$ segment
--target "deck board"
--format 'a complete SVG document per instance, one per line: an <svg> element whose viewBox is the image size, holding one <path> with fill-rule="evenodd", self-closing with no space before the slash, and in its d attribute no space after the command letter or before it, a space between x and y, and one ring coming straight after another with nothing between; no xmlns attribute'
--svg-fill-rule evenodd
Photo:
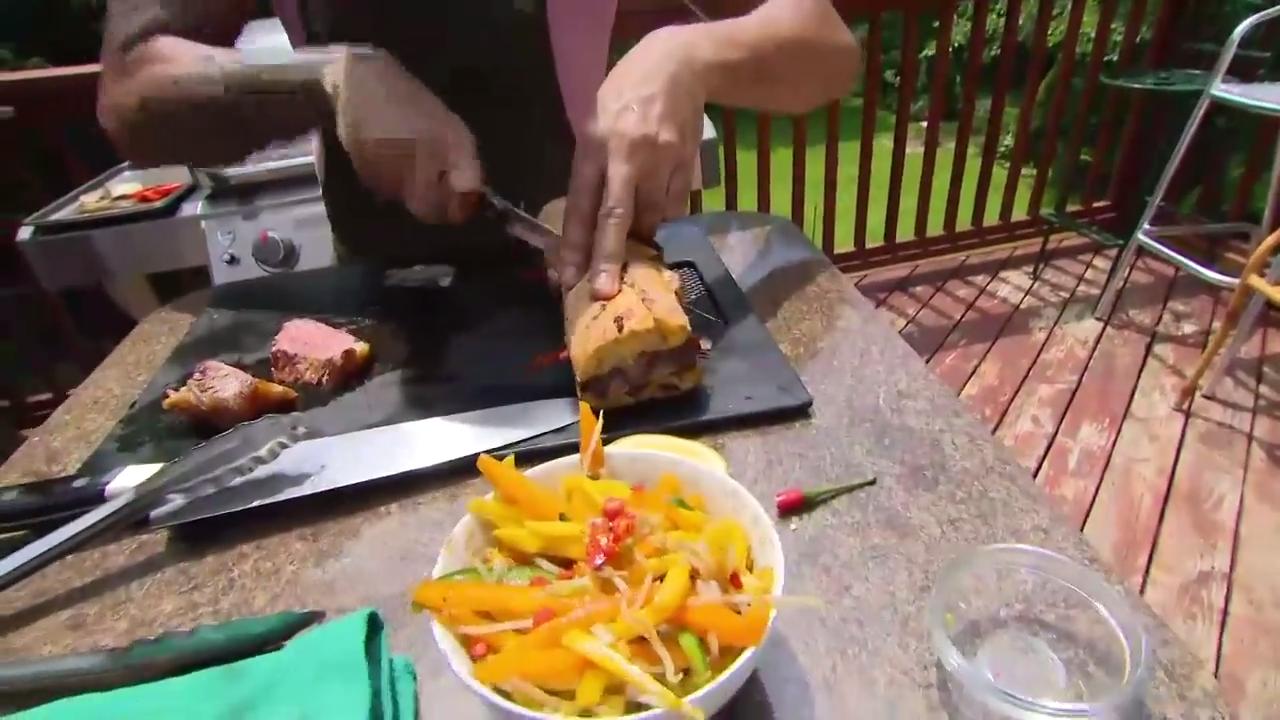
<svg viewBox="0 0 1280 720"><path fill-rule="evenodd" d="M1260 337L1256 332L1244 348L1237 366L1243 372L1230 374L1222 384L1220 400L1196 396L1190 407L1185 435L1142 596L1210 667L1216 664L1240 499L1247 459ZM1226 302L1218 302L1215 311L1215 324L1221 321Z"/></svg>
<svg viewBox="0 0 1280 720"><path fill-rule="evenodd" d="M1016 252L966 312L939 349L929 361L929 366L944 383L958 393L968 381L1033 283L1032 270L1025 258L1034 255L1035 249L1023 248Z"/></svg>
<svg viewBox="0 0 1280 720"><path fill-rule="evenodd" d="M972 407L990 431L996 428L1040 353L1067 302L1090 265L1092 254L1071 253L1053 258L1044 268L1009 319L987 355L961 391L960 397Z"/></svg>
<svg viewBox="0 0 1280 720"><path fill-rule="evenodd" d="M870 273L855 280L856 286L861 293L878 308L900 285L909 285L909 277L915 269L916 265L902 265Z"/></svg>
<svg viewBox="0 0 1280 720"><path fill-rule="evenodd" d="M1135 395L1123 423L1084 532L1119 578L1135 592L1141 589L1183 437L1186 415L1170 411L1187 369L1194 365L1207 340L1207 329L1213 317L1213 299L1198 280L1184 272L1177 277L1158 328L1152 350L1142 370Z"/></svg>
<svg viewBox="0 0 1280 720"><path fill-rule="evenodd" d="M1280 718L1280 607L1280 339L1280 312L1272 313L1268 330L1253 339L1246 360L1232 370L1233 385L1224 389L1226 403L1197 397L1189 413L1175 412L1170 401L1204 344L1215 313L1222 313L1220 293L1152 258L1142 258L1127 281L1113 317L1105 324L1091 314L1115 251L1101 251L1070 237L1056 247L1050 267L1033 283L1034 245L982 252L955 261L945 281L927 271L932 265L878 271L858 286L897 315L901 335L1028 469L1050 492L1050 498L1080 527L1118 578L1144 595L1158 614L1219 674L1229 706L1242 718Z"/></svg>
<svg viewBox="0 0 1280 720"><path fill-rule="evenodd" d="M1161 313L1173 272L1169 265L1145 256L1135 264L1126 288L1102 336L1037 475L1037 481L1056 499L1072 524L1083 527L1138 378L1155 325Z"/></svg>
<svg viewBox="0 0 1280 720"><path fill-rule="evenodd" d="M957 256L917 267L911 275L911 282L899 285L889 294L880 306L889 316L890 321L895 330L900 331L910 323L921 309L928 305L941 286L951 279L952 275L961 271L966 259L964 256Z"/></svg>
<svg viewBox="0 0 1280 720"><path fill-rule="evenodd" d="M1068 303L1026 379L1012 401L995 434L1012 452L1018 461L1034 473L1039 467L1055 435L1102 333L1105 324L1093 317L1093 309L1100 294L1115 254L1113 250L1095 255L1079 286Z"/></svg>
<svg viewBox="0 0 1280 720"><path fill-rule="evenodd" d="M1266 348L1254 413L1254 422L1237 536L1236 556L1231 575L1230 596L1225 624L1219 675L1226 699L1241 717L1280 717L1280 644L1274 640L1280 636L1280 575L1277 571L1277 550L1280 546L1280 324L1274 318L1265 335Z"/></svg>
<svg viewBox="0 0 1280 720"><path fill-rule="evenodd" d="M928 304L917 313L910 323L900 332L903 338L926 362L939 349L959 320L1009 259L1013 251L1007 250L968 259L964 269L956 273L941 287Z"/></svg>

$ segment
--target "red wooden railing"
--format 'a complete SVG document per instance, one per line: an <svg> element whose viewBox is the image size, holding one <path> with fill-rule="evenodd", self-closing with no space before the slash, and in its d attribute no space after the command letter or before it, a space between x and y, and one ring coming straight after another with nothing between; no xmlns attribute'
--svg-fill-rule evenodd
<svg viewBox="0 0 1280 720"><path fill-rule="evenodd" d="M784 118L714 108L723 148L722 187L690 196L692 210L739 209L783 213L815 236L815 242L844 268L853 270L1033 236L1046 228L1040 211L1055 204L1056 187L1079 188L1069 209L1077 218L1109 218L1139 193L1128 192L1154 160L1146 155L1152 102L1142 94L1103 85L1099 80L1105 70L1157 67L1169 61L1191 0L1133 0L1115 30L1121 33L1117 62L1107 62L1119 0L835 0L836 7L861 35L865 58L865 77L854 95L806 117ZM56 149L53 158L69 179L83 179L93 172L58 138L62 124L92 119L95 65L0 75L0 106L16 106L24 130ZM758 3L749 0L627 0L614 28L620 46L661 25L700 20L691 3L712 19L742 13ZM1249 213L1249 194L1265 174L1264 155L1250 154L1235 188L1212 188L1200 198L1202 205L1216 199L1235 216ZM951 54L957 13L963 7L971 21L960 59ZM1090 2L1097 4L1096 33L1081 32ZM1275 135L1274 123L1248 128L1263 143ZM1057 12L1062 37L1054 53L1047 42ZM1035 107L1047 106L1042 123L1036 125ZM1080 167L1084 155L1108 160ZM1003 21L992 13L997 6L1004 9ZM809 144L823 150L809 158Z"/></svg>

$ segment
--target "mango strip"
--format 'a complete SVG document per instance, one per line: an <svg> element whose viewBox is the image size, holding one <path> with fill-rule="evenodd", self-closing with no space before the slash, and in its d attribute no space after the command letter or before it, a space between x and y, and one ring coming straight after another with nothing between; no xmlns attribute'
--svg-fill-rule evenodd
<svg viewBox="0 0 1280 720"><path fill-rule="evenodd" d="M588 670L588 664L579 654L565 648L553 647L537 649L515 649L490 656L475 664L474 673L477 680L487 685L493 686L513 678L520 678L545 689L558 691L575 690L584 672Z"/></svg>
<svg viewBox="0 0 1280 720"><path fill-rule="evenodd" d="M588 660L636 689L643 695L652 698L661 703L663 707L676 711L694 720L705 720L705 714L676 695L665 686L646 672L636 666L616 651L592 635L580 629L574 629L565 634L562 640L564 646L578 653Z"/></svg>
<svg viewBox="0 0 1280 720"><path fill-rule="evenodd" d="M521 514L515 507L499 500L478 497L468 501L467 508L471 514L488 522L496 527L509 527L520 526L523 521Z"/></svg>
<svg viewBox="0 0 1280 720"><path fill-rule="evenodd" d="M579 707L590 708L599 704L602 700L609 677L604 671L594 667L590 667L583 672L575 691L574 701Z"/></svg>
<svg viewBox="0 0 1280 720"><path fill-rule="evenodd" d="M533 482L517 469L505 464L486 454L481 454L477 461L477 467L493 486L501 499L519 509L528 519L539 520L557 520L564 509L563 504L557 494Z"/></svg>
<svg viewBox="0 0 1280 720"><path fill-rule="evenodd" d="M691 568L690 563L682 557L676 557L671 564L651 603L639 611L640 618L649 626L656 627L664 622L679 610L692 591ZM624 617L610 627L610 630L619 641L631 639L642 634L646 628L636 626Z"/></svg>
<svg viewBox="0 0 1280 720"><path fill-rule="evenodd" d="M603 471L605 462L604 450L600 425L602 418L598 419L592 412L590 406L584 402L579 402L580 418L580 437L579 450L584 471L590 476L597 477Z"/></svg>
<svg viewBox="0 0 1280 720"><path fill-rule="evenodd" d="M525 586L513 586L471 581L429 581L422 582L415 590L411 601L418 606L439 613L449 610L465 610L473 612L483 612L508 618L532 617L540 608L547 607L559 614L569 612L574 606L572 600L551 595L540 588Z"/></svg>
<svg viewBox="0 0 1280 720"><path fill-rule="evenodd" d="M770 608L767 602L755 602L741 615L722 605L711 604L699 605L685 605L674 616L674 621L704 637L714 633L720 646L745 648L759 645L763 640L769 622Z"/></svg>

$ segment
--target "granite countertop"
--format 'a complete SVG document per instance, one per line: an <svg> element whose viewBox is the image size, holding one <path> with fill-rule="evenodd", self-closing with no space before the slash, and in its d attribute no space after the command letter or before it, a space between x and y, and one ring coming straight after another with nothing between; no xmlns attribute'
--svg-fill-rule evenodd
<svg viewBox="0 0 1280 720"><path fill-rule="evenodd" d="M780 528L787 559L787 592L821 597L824 609L785 611L754 675L726 714L744 718L917 718L954 715L956 706L929 645L923 606L942 563L964 547L996 542L1023 542L1054 549L1095 567L1098 563L1082 536L1057 517L1028 475L928 372L923 363L851 285L791 224L759 214L719 214L690 219L710 231L726 263L816 398L810 419L712 436L738 480L764 502L787 485L819 486L876 475L879 484ZM281 516L256 519L215 537L161 531L131 537L76 554L0 595L0 657L58 653L122 643L165 630L289 608L316 607L334 612L375 605L388 620L394 649L414 657L426 717L482 718L485 709L450 672L433 644L427 617L410 613L410 587L427 574L444 537L464 511L465 500L483 491L480 480L469 477L377 488L354 502L303 501ZM93 450L178 340L203 304L194 296L148 317L0 470L0 484L71 472ZM1146 702L1146 717L1226 717L1216 684L1210 673L1137 598L1157 660Z"/></svg>

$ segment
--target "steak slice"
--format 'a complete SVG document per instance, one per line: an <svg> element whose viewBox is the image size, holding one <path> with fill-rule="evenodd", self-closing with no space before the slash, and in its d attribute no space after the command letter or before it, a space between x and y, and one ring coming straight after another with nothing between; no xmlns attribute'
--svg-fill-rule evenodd
<svg viewBox="0 0 1280 720"><path fill-rule="evenodd" d="M366 368L371 357L371 346L348 333L311 319L299 318L286 321L273 340L270 354L273 377L278 383L305 384L331 389L345 384L353 377Z"/></svg>
<svg viewBox="0 0 1280 720"><path fill-rule="evenodd" d="M194 422L222 430L273 412L287 412L295 407L298 395L292 389L256 378L237 368L215 360L207 360L199 363L184 386L176 390L168 390L162 404L163 409L181 414Z"/></svg>

